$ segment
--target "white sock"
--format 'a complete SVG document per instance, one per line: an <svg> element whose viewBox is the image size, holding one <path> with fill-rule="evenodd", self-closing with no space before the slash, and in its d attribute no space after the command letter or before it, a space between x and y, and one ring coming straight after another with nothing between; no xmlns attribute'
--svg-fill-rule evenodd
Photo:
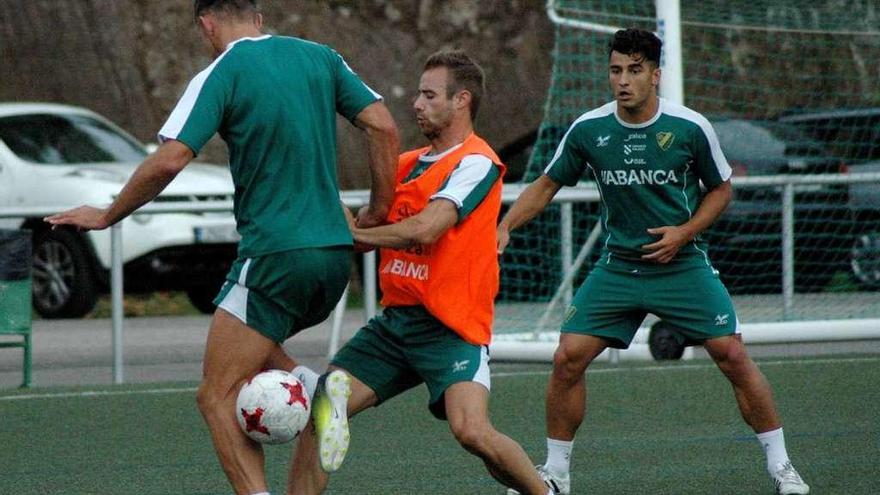
<svg viewBox="0 0 880 495"><path fill-rule="evenodd" d="M765 452L768 472L773 475L778 468L778 465L790 462L785 446L783 430L781 427L775 430L756 434L758 440L762 446Z"/></svg>
<svg viewBox="0 0 880 495"><path fill-rule="evenodd" d="M310 399L314 396L317 386L319 376L320 375L313 370L303 365L298 365L290 372L303 383Z"/></svg>
<svg viewBox="0 0 880 495"><path fill-rule="evenodd" d="M570 469L570 459L573 446L573 441L565 441L547 438L547 459L544 465L545 469L550 473L559 477L566 477Z"/></svg>
<svg viewBox="0 0 880 495"><path fill-rule="evenodd" d="M272 495L268 492L258 492L260 493L251 494L254 495Z"/></svg>

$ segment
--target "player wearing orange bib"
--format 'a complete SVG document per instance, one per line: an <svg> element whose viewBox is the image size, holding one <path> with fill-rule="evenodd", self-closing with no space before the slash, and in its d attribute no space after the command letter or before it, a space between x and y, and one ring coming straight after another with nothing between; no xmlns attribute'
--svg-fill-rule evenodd
<svg viewBox="0 0 880 495"><path fill-rule="evenodd" d="M399 161L397 183L387 225L363 229L352 223L352 232L357 242L380 247L380 282L383 292L383 313L363 327L337 354L330 366L351 376L350 398L313 414L318 437L308 428L301 437L290 478L289 492L299 495L323 492L328 476L317 466L338 465L348 446L347 436L324 435L329 431L348 431L339 419L377 405L424 382L430 391L429 408L437 418L447 420L454 436L464 448L481 459L494 479L525 494L543 495L557 491L543 482L520 445L494 429L487 416L490 378L487 346L491 339L493 303L500 282L496 247L496 225L501 203L501 178L505 168L489 145L473 133L473 123L483 91L483 72L464 52L440 52L427 59L414 108L420 128L431 145L402 154Z"/></svg>

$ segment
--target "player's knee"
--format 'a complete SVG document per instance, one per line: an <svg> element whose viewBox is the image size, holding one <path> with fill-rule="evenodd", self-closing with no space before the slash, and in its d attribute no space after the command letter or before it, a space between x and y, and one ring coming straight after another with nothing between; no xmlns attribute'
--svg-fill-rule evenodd
<svg viewBox="0 0 880 495"><path fill-rule="evenodd" d="M744 345L738 342L734 341L728 345L712 354L715 361L722 370L726 373L741 371L747 369L750 365L750 359Z"/></svg>
<svg viewBox="0 0 880 495"><path fill-rule="evenodd" d="M486 450L492 436L493 431L490 425L481 421L471 421L466 420L453 424L449 424L455 438L464 449L476 455L479 455Z"/></svg>
<svg viewBox="0 0 880 495"><path fill-rule="evenodd" d="M588 359L581 353L577 352L566 346L561 346L554 352L553 364L553 374L555 378L568 382L573 382L579 380L583 375L589 363Z"/></svg>
<svg viewBox="0 0 880 495"><path fill-rule="evenodd" d="M197 391L196 400L199 411L206 417L219 408L222 398L209 387L203 383L202 383Z"/></svg>

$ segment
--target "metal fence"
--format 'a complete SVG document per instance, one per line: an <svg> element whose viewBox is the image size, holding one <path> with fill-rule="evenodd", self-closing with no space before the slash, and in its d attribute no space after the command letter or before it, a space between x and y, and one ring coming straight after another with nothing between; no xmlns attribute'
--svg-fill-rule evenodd
<svg viewBox="0 0 880 495"><path fill-rule="evenodd" d="M777 186L781 188L783 282L782 296L783 312L787 314L791 311L794 289L794 212L795 190L798 186L822 184L847 184L870 183L880 188L880 173L857 173L836 175L787 175L737 178L733 181L736 188L747 188ZM123 330L124 320L122 299L124 290L122 239L122 222L111 227L111 281L113 365L114 383L124 383L123 346ZM560 298L570 298L571 274L580 267L575 264L572 230L572 204L578 202L598 202L600 197L595 185L585 184L560 190L553 201L561 204L560 226L562 255L560 269L567 275L557 293ZM191 203L151 203L138 210L139 214L231 212L233 204L227 201ZM376 315L376 264L375 251L364 256L364 297L366 318ZM78 205L0 208L0 218L40 218ZM334 324L329 346L330 355L337 349L346 299L344 296L334 313ZM342 201L349 207L356 208L367 204L369 197L367 190L342 191ZM503 190L503 202L510 205L526 186L521 184L506 184ZM880 318L876 323L877 334L860 332L859 338L880 338ZM583 258L588 249L582 249L577 259Z"/></svg>

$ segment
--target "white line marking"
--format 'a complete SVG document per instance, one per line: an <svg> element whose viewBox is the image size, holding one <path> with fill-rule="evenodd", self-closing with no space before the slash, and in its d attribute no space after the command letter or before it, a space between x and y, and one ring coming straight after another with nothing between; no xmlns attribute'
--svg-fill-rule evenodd
<svg viewBox="0 0 880 495"><path fill-rule="evenodd" d="M194 392L198 389L194 387L188 387L186 388L167 388L136 390L117 390L68 392L37 394L30 394L6 396L0 397L0 401L5 401L35 399L76 398L95 397L127 395L147 394L154 395L190 392Z"/></svg>
<svg viewBox="0 0 880 495"><path fill-rule="evenodd" d="M8 401L38 399L76 398L84 398L141 394L154 395L181 393L191 393L197 391L196 387L177 387L135 390L101 390L70 392L0 396L0 401ZM838 364L851 363L870 363L880 361L880 356L873 357L847 358L791 359L757 362L758 367L788 365ZM680 365L609 368L591 369L589 373L594 374L607 373L672 371L704 369L716 369L717 367L713 362L703 364L692 364ZM548 375L551 370L499 372L491 374L493 378Z"/></svg>
<svg viewBox="0 0 880 495"><path fill-rule="evenodd" d="M847 358L792 359L788 360L762 361L755 361L759 367L785 365L799 365L824 364L835 363L833 364L872 362L880 361L880 356L875 357ZM612 368L591 369L587 372L591 374L608 373L653 371L670 371L685 370L708 369L716 369L717 367L714 362L704 364L694 364L663 366L630 367ZM539 371L501 372L492 374L492 378L501 377L532 376L549 374L550 370Z"/></svg>

